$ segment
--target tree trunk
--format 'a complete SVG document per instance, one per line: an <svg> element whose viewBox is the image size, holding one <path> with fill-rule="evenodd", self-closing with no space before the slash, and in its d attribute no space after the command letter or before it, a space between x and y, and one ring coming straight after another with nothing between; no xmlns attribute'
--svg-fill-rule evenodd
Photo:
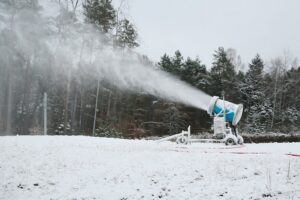
<svg viewBox="0 0 300 200"><path fill-rule="evenodd" d="M109 119L110 115L111 100L112 93L113 92L109 91L109 96L108 100L107 109L106 118Z"/></svg>
<svg viewBox="0 0 300 200"><path fill-rule="evenodd" d="M96 97L95 106L94 115L93 130L93 136L95 136L95 131L97 119L98 100L99 94L100 81L98 78L97 88Z"/></svg>
<svg viewBox="0 0 300 200"><path fill-rule="evenodd" d="M75 88L75 98L73 102L72 108L71 119L71 127L72 131L76 126L77 128L76 116L77 106L77 102L78 96L76 86Z"/></svg>
<svg viewBox="0 0 300 200"><path fill-rule="evenodd" d="M272 130L274 124L274 120L276 105L277 101L276 103L277 94L277 90L278 76L278 67L277 67L275 76L275 80L274 95L274 99L273 106L272 117L271 121L270 130Z"/></svg>
<svg viewBox="0 0 300 200"><path fill-rule="evenodd" d="M12 110L12 80L11 80L12 78L10 72L10 68L9 70L8 75L8 79L7 96L7 114L6 119L7 117L6 124L6 135L12 135L11 130L11 120L12 116L11 118Z"/></svg>
<svg viewBox="0 0 300 200"><path fill-rule="evenodd" d="M64 133L65 135L67 131L68 121L68 111L69 113L68 105L69 101L70 87L70 76L71 78L70 73L72 72L69 72L67 79L67 85L65 98L64 105L64 112L65 110L64 117Z"/></svg>
<svg viewBox="0 0 300 200"><path fill-rule="evenodd" d="M83 110L84 102L84 94L83 96L84 92L84 89L81 89L80 96L80 109L79 124L79 128L81 132L82 130L82 122L83 114L84 108Z"/></svg>

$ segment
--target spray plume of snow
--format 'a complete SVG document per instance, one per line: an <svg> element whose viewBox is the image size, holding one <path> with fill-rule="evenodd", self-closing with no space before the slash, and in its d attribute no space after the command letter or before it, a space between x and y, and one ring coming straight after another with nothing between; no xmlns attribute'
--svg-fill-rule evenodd
<svg viewBox="0 0 300 200"><path fill-rule="evenodd" d="M31 15L26 11L20 12L18 16L14 16L14 31L20 44L19 47L29 56L39 51L40 56L51 58L51 62L63 73L68 73L73 68L78 68L80 65L80 70L94 74L98 80L104 80L121 89L153 95L162 98L181 103L201 109L206 110L208 104L211 97L203 92L183 82L154 66L141 61L141 56L136 53L122 50L118 50L106 44L110 42L94 28L79 21L76 22L68 21L68 17L64 16L61 11L66 8L56 2L41 1L41 10L39 16ZM47 50L41 51L42 47Z"/></svg>

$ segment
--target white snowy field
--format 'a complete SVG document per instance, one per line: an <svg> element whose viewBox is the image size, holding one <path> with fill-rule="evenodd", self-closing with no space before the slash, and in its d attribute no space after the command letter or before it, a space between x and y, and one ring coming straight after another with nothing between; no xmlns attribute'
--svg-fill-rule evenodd
<svg viewBox="0 0 300 200"><path fill-rule="evenodd" d="M248 144L238 148L228 148L223 144L193 144L189 146L179 146L171 142L157 143L153 141L112 139L77 136L16 136L14 137L0 137L0 199L10 200L76 200L100 200L167 199L173 200L196 199L279 199L300 199L300 157L285 155L289 153L300 154L300 143L280 144Z"/></svg>

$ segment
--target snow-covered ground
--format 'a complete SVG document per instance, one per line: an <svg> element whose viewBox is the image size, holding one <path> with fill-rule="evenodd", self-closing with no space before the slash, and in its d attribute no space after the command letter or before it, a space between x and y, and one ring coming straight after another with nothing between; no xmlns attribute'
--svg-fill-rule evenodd
<svg viewBox="0 0 300 200"><path fill-rule="evenodd" d="M44 199L63 200L87 200L98 199L102 200L165 199L198 199L300 199L300 157L285 155L289 153L300 154L300 143L282 144L250 144L237 148L228 148L222 144L193 144L189 146L179 146L171 142L157 143L153 141L112 139L75 136L16 136L14 137L0 137L0 199L23 200L40 200Z"/></svg>

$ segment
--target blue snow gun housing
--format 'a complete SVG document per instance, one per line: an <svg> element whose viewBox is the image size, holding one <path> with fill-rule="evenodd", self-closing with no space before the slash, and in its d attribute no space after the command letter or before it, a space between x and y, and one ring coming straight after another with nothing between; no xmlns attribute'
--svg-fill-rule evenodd
<svg viewBox="0 0 300 200"><path fill-rule="evenodd" d="M236 104L226 101L219 99L219 97L215 96L214 95L210 101L207 112L210 116L219 117L224 117L224 108L225 110L225 118L226 122L232 123L233 126L237 125L240 120L242 116L243 110L243 105L241 104Z"/></svg>

